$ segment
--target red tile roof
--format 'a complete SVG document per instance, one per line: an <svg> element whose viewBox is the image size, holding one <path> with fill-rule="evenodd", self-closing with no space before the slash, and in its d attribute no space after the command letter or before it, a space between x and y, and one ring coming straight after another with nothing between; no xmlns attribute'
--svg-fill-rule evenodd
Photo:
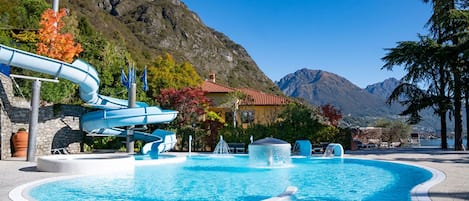
<svg viewBox="0 0 469 201"><path fill-rule="evenodd" d="M229 93L235 91L235 89L218 84L215 83L211 81L207 81L207 80L203 82L202 86L202 90L207 92L210 93Z"/></svg>
<svg viewBox="0 0 469 201"><path fill-rule="evenodd" d="M246 94L253 100L249 101L243 101L242 100L241 105L284 105L290 102L290 100L285 97L278 96L250 89L246 88L244 88L239 90Z"/></svg>
<svg viewBox="0 0 469 201"><path fill-rule="evenodd" d="M251 100L245 101L241 101L240 105L282 105L286 104L290 102L290 100L285 97L269 94L251 89L245 88L241 89L237 89L229 87L209 81L204 81L202 85L202 90L207 92L210 93L228 93L233 92L238 90L248 95Z"/></svg>

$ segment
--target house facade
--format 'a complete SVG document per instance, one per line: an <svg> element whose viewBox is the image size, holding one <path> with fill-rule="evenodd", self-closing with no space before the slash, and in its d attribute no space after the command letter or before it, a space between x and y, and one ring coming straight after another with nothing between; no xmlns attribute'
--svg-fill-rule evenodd
<svg viewBox="0 0 469 201"><path fill-rule="evenodd" d="M206 93L207 98L210 98L213 102L213 106L208 109L215 112L224 119L226 123L239 126L246 127L251 124L261 124L266 125L276 122L278 116L291 101L288 98L274 95L247 88L239 89L233 88L216 83L214 79L203 81L202 88Z"/></svg>

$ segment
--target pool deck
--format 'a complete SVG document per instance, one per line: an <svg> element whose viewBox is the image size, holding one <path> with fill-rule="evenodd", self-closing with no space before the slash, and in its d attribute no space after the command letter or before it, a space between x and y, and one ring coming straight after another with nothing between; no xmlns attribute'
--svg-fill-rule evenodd
<svg viewBox="0 0 469 201"><path fill-rule="evenodd" d="M425 148L409 148L407 149L391 149L369 150L347 151L345 157L383 160L404 162L433 168L442 171L446 176L445 180L430 189L430 196L433 201L460 201L464 200L469 201L469 151L443 151L439 149ZM0 161L0 200L10 200L8 196L9 192L16 187L22 184L42 179L60 176L65 176L70 174L61 173L38 172L36 169L36 162L26 162L24 158L14 158ZM176 152L170 154L174 154L186 157L187 153Z"/></svg>

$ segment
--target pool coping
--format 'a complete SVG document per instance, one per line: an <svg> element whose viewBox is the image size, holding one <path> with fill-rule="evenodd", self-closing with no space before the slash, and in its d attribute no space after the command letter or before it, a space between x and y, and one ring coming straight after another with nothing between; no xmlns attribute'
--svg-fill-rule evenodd
<svg viewBox="0 0 469 201"><path fill-rule="evenodd" d="M88 174L79 174L75 175L71 175L54 177L42 179L26 183L16 187L9 192L9 198L13 201L29 201L36 200L32 198L28 196L29 189L30 189L34 187L45 183L57 181L66 179L70 179L83 176L90 175Z"/></svg>
<svg viewBox="0 0 469 201"><path fill-rule="evenodd" d="M429 201L433 200L431 199L429 194L430 188L442 182L446 179L446 175L441 171L437 169L429 167L413 164L401 162L398 163L400 163L410 165L428 170L432 173L432 178L431 178L427 181L423 183L419 184L412 189L410 193L411 193L411 200L414 201Z"/></svg>
<svg viewBox="0 0 469 201"><path fill-rule="evenodd" d="M429 192L430 188L440 183L446 179L446 175L441 171L437 169L421 165L406 162L390 160L390 161L386 160L370 159L364 159L367 160L376 160L386 162L391 162L399 164L407 165L416 167L424 169L432 173L432 177L428 180L413 187L410 192L411 200L414 201L432 201L432 200L429 195ZM364 158L359 158L362 159Z"/></svg>
<svg viewBox="0 0 469 201"><path fill-rule="evenodd" d="M14 188L8 193L8 197L13 201L29 201L36 200L28 196L29 190L36 186L46 183L51 182L67 179L71 179L79 177L101 174L104 172L98 171L96 172L87 172L89 173L81 172L62 172L64 173L68 173L73 175L68 175L52 177L29 182L18 186ZM187 157L168 154L166 154L172 156L167 158L156 160L136 160L131 164L134 166L157 165L178 163L186 161ZM128 172L130 169L125 168L120 170L107 172L108 174L119 172ZM63 159L63 156L71 156L69 155L61 155ZM76 155L72 157L81 157ZM48 156L47 159L51 159Z"/></svg>
<svg viewBox="0 0 469 201"><path fill-rule="evenodd" d="M54 155L42 156L37 158L37 170L44 172L55 172L76 174L97 173L109 173L117 171L132 171L135 167L134 163L135 160L133 156L129 154L117 153L106 153L102 154L84 154L62 155Z"/></svg>
<svg viewBox="0 0 469 201"><path fill-rule="evenodd" d="M432 177L428 180L413 187L410 192L410 197L412 201L431 201L429 193L430 188L440 183L446 179L446 175L441 171L437 169L421 165L406 162L390 160L371 159L356 157L346 157L351 159L372 160L387 162L390 162L400 164L412 166L424 169L432 173ZM100 173L87 173L85 174L81 173L79 174L61 176L42 179L22 184L16 187L9 192L9 198L14 201L30 201L35 199L28 196L27 192L34 187L41 184L65 179L70 179L78 177L87 176ZM148 161L144 160L141 161L137 160L134 163L135 166L156 165L178 163L186 161L188 156L175 156L173 157L157 160Z"/></svg>

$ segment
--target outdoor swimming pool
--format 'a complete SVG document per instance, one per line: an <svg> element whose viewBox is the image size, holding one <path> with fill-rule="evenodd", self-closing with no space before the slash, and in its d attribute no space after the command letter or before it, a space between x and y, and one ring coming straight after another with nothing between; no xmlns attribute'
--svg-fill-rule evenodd
<svg viewBox="0 0 469 201"><path fill-rule="evenodd" d="M410 192L413 187L431 178L431 172L417 167L395 163L367 160L344 158L333 158L329 159L317 158L293 158L291 166L284 168L261 168L248 166L248 156L237 156L230 158L219 158L207 156L194 156L181 163L156 165L136 165L134 173L127 173L108 175L94 175L56 181L43 184L30 189L29 196L38 201L45 200L180 200L261 200L275 196L283 192L288 185L298 187L298 191L291 200L410 200Z"/></svg>

